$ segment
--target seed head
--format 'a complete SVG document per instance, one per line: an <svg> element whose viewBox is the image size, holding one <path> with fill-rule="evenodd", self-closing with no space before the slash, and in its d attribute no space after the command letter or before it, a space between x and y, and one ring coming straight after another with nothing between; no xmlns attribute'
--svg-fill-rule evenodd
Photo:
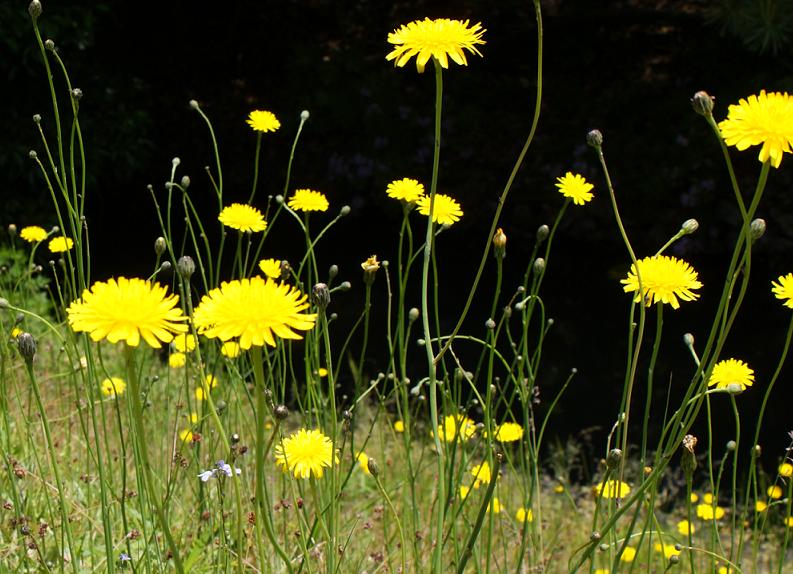
<svg viewBox="0 0 793 574"><path fill-rule="evenodd" d="M375 459L370 456L367 461L367 468L369 472L373 477L377 477L379 474L379 467Z"/></svg>

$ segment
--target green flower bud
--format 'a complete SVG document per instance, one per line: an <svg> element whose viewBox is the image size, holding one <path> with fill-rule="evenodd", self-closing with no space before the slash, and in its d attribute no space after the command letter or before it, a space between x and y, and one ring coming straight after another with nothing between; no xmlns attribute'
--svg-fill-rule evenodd
<svg viewBox="0 0 793 574"><path fill-rule="evenodd" d="M598 129L594 129L589 131L586 137L586 141L588 145L598 150L602 145L603 141L603 135Z"/></svg>
<svg viewBox="0 0 793 574"><path fill-rule="evenodd" d="M695 112L703 116L707 117L711 116L714 105L714 98L712 97L704 91L697 91L691 99L692 106Z"/></svg>

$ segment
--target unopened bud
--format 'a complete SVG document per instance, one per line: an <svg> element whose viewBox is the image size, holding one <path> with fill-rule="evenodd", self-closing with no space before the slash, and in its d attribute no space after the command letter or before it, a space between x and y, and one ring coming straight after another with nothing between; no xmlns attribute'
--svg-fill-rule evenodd
<svg viewBox="0 0 793 574"><path fill-rule="evenodd" d="M330 293L327 284L323 283L316 283L312 290L312 302L322 311L327 308L331 300Z"/></svg>
<svg viewBox="0 0 793 574"><path fill-rule="evenodd" d="M601 147L603 142L603 136L601 132L597 129L593 129L587 133L586 139L587 145L597 149Z"/></svg>
<svg viewBox="0 0 793 574"><path fill-rule="evenodd" d="M28 365L31 365L37 350L37 345L35 339L30 333L22 332L17 337L17 346L20 354Z"/></svg>
<svg viewBox="0 0 793 574"><path fill-rule="evenodd" d="M199 109L199 105L197 101L193 99L192 98L189 102L189 105L191 109L197 110Z"/></svg>
<svg viewBox="0 0 793 574"><path fill-rule="evenodd" d="M17 232L17 226L13 223L8 225L8 232L11 237L15 237Z"/></svg>
<svg viewBox="0 0 793 574"><path fill-rule="evenodd" d="M675 565L679 563L680 559L680 558L679 554L674 554L669 557L669 560L670 564Z"/></svg>
<svg viewBox="0 0 793 574"><path fill-rule="evenodd" d="M621 463L623 456L623 452L619 449L615 448L610 450L607 456L606 461L606 465L608 469L612 470L618 467Z"/></svg>
<svg viewBox="0 0 793 574"><path fill-rule="evenodd" d="M545 269L545 260L542 258L538 258L534 260L533 266L534 272L537 274L541 274Z"/></svg>
<svg viewBox="0 0 793 574"><path fill-rule="evenodd" d="M234 433L230 436L230 440L232 444L236 444L240 442L241 438L239 434L238 433Z"/></svg>
<svg viewBox="0 0 793 574"><path fill-rule="evenodd" d="M279 420L285 420L289 415L288 408L284 405L279 405L275 407L274 412L275 418Z"/></svg>
<svg viewBox="0 0 793 574"><path fill-rule="evenodd" d="M408 314L408 318L410 322L414 322L415 321L419 318L420 314L419 310L414 307L409 310Z"/></svg>
<svg viewBox="0 0 793 574"><path fill-rule="evenodd" d="M34 114L32 119L35 124L40 124L42 119L40 114Z"/></svg>
<svg viewBox="0 0 793 574"><path fill-rule="evenodd" d="M681 231L685 234L692 234L698 230L699 224L697 220L692 218L687 220L683 223L681 227Z"/></svg>
<svg viewBox="0 0 793 574"><path fill-rule="evenodd" d="M755 218L750 224L750 232L752 240L757 240L762 237L765 233L766 229L766 223L764 219L760 218Z"/></svg>
<svg viewBox="0 0 793 574"><path fill-rule="evenodd" d="M691 103L693 108L696 113L706 117L711 116L714 105L714 98L704 91L697 91L691 99Z"/></svg>
<svg viewBox="0 0 793 574"><path fill-rule="evenodd" d="M685 333L683 337L684 343L687 347L693 347L695 340L693 334L689 333Z"/></svg>
<svg viewBox="0 0 793 574"><path fill-rule="evenodd" d="M334 264L330 266L328 271L328 275L331 280L337 276L339 271L339 270L338 266Z"/></svg>
<svg viewBox="0 0 793 574"><path fill-rule="evenodd" d="M190 185L191 181L190 177L186 175L184 175L181 179L181 186L183 189L187 189Z"/></svg>
<svg viewBox="0 0 793 574"><path fill-rule="evenodd" d="M227 408L227 406L228 406L226 401L221 399L217 401L215 405L216 409L216 411L219 415L223 413Z"/></svg>
<svg viewBox="0 0 793 574"><path fill-rule="evenodd" d="M28 10L31 17L35 22L38 18L42 13L43 9L40 1L38 0L33 0L29 3Z"/></svg>
<svg viewBox="0 0 793 574"><path fill-rule="evenodd" d="M307 110L303 110L300 115L300 119L304 122L308 120L310 116L310 112Z"/></svg>
<svg viewBox="0 0 793 574"><path fill-rule="evenodd" d="M368 471L373 477L377 477L379 474L379 468L377 463L375 459L370 456L367 461L367 467Z"/></svg>
<svg viewBox="0 0 793 574"><path fill-rule="evenodd" d="M736 449L737 445L736 441L732 440L731 440L726 443L726 450L730 451L734 451Z"/></svg>
<svg viewBox="0 0 793 574"><path fill-rule="evenodd" d="M45 49L46 49L50 51L54 51L55 49L55 44L53 40L49 39L47 39L44 43Z"/></svg>
<svg viewBox="0 0 793 574"><path fill-rule="evenodd" d="M154 246L155 254L159 257L165 252L166 248L166 242L165 238L160 236L155 239Z"/></svg>
<svg viewBox="0 0 793 574"><path fill-rule="evenodd" d="M505 256L507 239L506 235L501 228L498 228L492 240L493 244L493 252L495 257L502 260Z"/></svg>
<svg viewBox="0 0 793 574"><path fill-rule="evenodd" d="M496 325L495 321L491 318L490 318L486 320L485 325L488 330L492 330L495 329Z"/></svg>
<svg viewBox="0 0 793 574"><path fill-rule="evenodd" d="M540 244L544 242L549 236L550 230L548 226L544 224L539 226L537 230L536 235L537 243Z"/></svg>
<svg viewBox="0 0 793 574"><path fill-rule="evenodd" d="M191 276L195 271L195 264L193 260L190 256L185 255L179 258L177 262L177 271L184 281L189 281Z"/></svg>
<svg viewBox="0 0 793 574"><path fill-rule="evenodd" d="M164 272L169 271L171 270L172 266L172 264L168 261L163 261L160 267L160 271Z"/></svg>
<svg viewBox="0 0 793 574"><path fill-rule="evenodd" d="M351 209L349 205L344 205L340 210L340 215L342 216L346 216L350 214Z"/></svg>
<svg viewBox="0 0 793 574"><path fill-rule="evenodd" d="M352 288L351 287L351 283L348 281L344 281L339 285L339 289L342 291L347 291Z"/></svg>
<svg viewBox="0 0 793 574"><path fill-rule="evenodd" d="M71 92L72 98L77 101L78 101L82 98L83 94L82 90L79 88L74 88Z"/></svg>
<svg viewBox="0 0 793 574"><path fill-rule="evenodd" d="M602 536L601 535L599 531L592 531L590 535L590 541L595 542L600 540Z"/></svg>

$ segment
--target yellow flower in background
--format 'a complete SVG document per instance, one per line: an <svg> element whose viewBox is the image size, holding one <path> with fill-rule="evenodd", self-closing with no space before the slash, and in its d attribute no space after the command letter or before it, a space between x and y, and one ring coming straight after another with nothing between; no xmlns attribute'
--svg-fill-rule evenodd
<svg viewBox="0 0 793 574"><path fill-rule="evenodd" d="M704 493L702 499L704 504L709 504L709 505L714 503L714 497L712 493Z"/></svg>
<svg viewBox="0 0 793 574"><path fill-rule="evenodd" d="M275 449L275 457L277 465L281 467L284 472L290 472L297 478L308 478L312 476L319 479L323 476L324 468L329 467L333 464L335 459L332 441L319 430L309 429L301 429L283 440Z"/></svg>
<svg viewBox="0 0 793 574"><path fill-rule="evenodd" d="M189 416L189 420L191 424L195 424L199 421L199 417L198 413L194 412L192 412Z"/></svg>
<svg viewBox="0 0 793 574"><path fill-rule="evenodd" d="M280 122L272 112L264 110L255 110L250 113L246 123L255 131L266 133L267 132L274 132L280 128Z"/></svg>
<svg viewBox="0 0 793 574"><path fill-rule="evenodd" d="M74 332L88 332L92 340L97 341L105 339L112 343L123 340L130 346L138 346L141 336L150 347L161 348L161 343L171 343L175 333L185 333L188 327L182 322L187 320L178 307L178 295L168 295L165 287L142 279L119 277L105 282L97 281L90 288L83 291L81 298L71 303L67 309L68 321Z"/></svg>
<svg viewBox="0 0 793 574"><path fill-rule="evenodd" d="M788 273L787 275L778 277L777 282L772 281L772 292L774 293L775 297L783 301L783 305L790 308L793 308L793 273Z"/></svg>
<svg viewBox="0 0 793 574"><path fill-rule="evenodd" d="M115 397L124 393L126 386L126 382L122 379L118 377L111 377L109 378L105 378L101 383L101 391L104 396Z"/></svg>
<svg viewBox="0 0 793 574"><path fill-rule="evenodd" d="M781 486L777 485L773 485L768 487L767 492L768 497L772 499L780 499L784 495L784 491Z"/></svg>
<svg viewBox="0 0 793 574"><path fill-rule="evenodd" d="M182 442L185 442L192 441L193 437L193 432L189 429L184 429L179 432L179 437Z"/></svg>
<svg viewBox="0 0 793 574"><path fill-rule="evenodd" d="M320 367L317 372L318 376L322 378L326 377L328 375L328 371L326 368L322 367Z"/></svg>
<svg viewBox="0 0 793 574"><path fill-rule="evenodd" d="M271 258L259 261L258 265L261 271L268 277L274 279L279 279L281 276L281 261Z"/></svg>
<svg viewBox="0 0 793 574"><path fill-rule="evenodd" d="M68 237L62 236L52 238L48 244L48 248L50 252L55 253L60 253L65 252L71 249L74 244L72 239Z"/></svg>
<svg viewBox="0 0 793 574"><path fill-rule="evenodd" d="M415 179L408 178L404 178L400 180L395 180L387 185L386 192L389 197L408 203L414 203L425 194L425 190L424 185Z"/></svg>
<svg viewBox="0 0 793 574"><path fill-rule="evenodd" d="M444 422L438 425L438 435L441 441L452 442L456 440L459 434L461 440L468 440L476 433L476 426L473 420L462 415L453 416L449 415L444 418ZM430 435L434 437L434 432Z"/></svg>
<svg viewBox="0 0 793 574"><path fill-rule="evenodd" d="M565 492L565 487L561 484L557 484L556 486L555 484L553 491L557 494L561 494Z"/></svg>
<svg viewBox="0 0 793 574"><path fill-rule="evenodd" d="M697 493L693 492L690 495L690 502L693 504L697 503L699 499L699 497Z"/></svg>
<svg viewBox="0 0 793 574"><path fill-rule="evenodd" d="M726 144L735 147L741 151L753 146L762 144L758 158L760 162L768 162L775 168L779 167L784 153L791 153L793 142L793 98L786 93L772 92L768 94L762 89L758 95L752 95L745 99L741 99L738 104L729 106L727 118L718 124L720 130Z"/></svg>
<svg viewBox="0 0 793 574"><path fill-rule="evenodd" d="M697 273L687 262L673 257L661 255L655 255L638 260L636 264L632 264L631 269L626 278L620 281L624 285L623 289L626 293L635 292L634 301L638 303L645 300L647 306L659 302L671 305L674 310L679 308L678 298L685 301L693 301L700 296L692 291L703 286L697 279ZM639 274L641 278L641 286L643 293L639 295Z"/></svg>
<svg viewBox="0 0 793 574"><path fill-rule="evenodd" d="M488 511L494 513L492 514L497 514L501 512L502 506L498 498L493 497L488 505Z"/></svg>
<svg viewBox="0 0 793 574"><path fill-rule="evenodd" d="M700 504L696 506L696 513L697 517L703 520L719 520L725 516L725 510L721 507L717 506L714 504Z"/></svg>
<svg viewBox="0 0 793 574"><path fill-rule="evenodd" d="M657 552L662 553L664 557L668 560L673 556L679 556L680 551L676 550L673 544L658 542L654 542L654 550Z"/></svg>
<svg viewBox="0 0 793 574"><path fill-rule="evenodd" d="M394 430L398 433L403 433L405 430L405 426L403 421L402 420L398 420L394 422L393 426Z"/></svg>
<svg viewBox="0 0 793 574"><path fill-rule="evenodd" d="M479 23L469 27L469 20L433 19L427 18L411 22L388 34L387 41L396 47L386 57L387 61L394 60L397 67L402 67L415 55L418 72L423 72L426 64L431 58L435 58L443 68L448 68L448 58L460 65L467 65L465 50L477 55L483 56L475 46L486 42L481 38L485 31Z"/></svg>
<svg viewBox="0 0 793 574"><path fill-rule="evenodd" d="M196 339L194 335L190 333L186 333L182 335L177 335L174 339L172 343L175 349L180 352L184 353L193 351L195 348L197 343Z"/></svg>
<svg viewBox="0 0 793 574"><path fill-rule="evenodd" d="M287 203L288 207L296 211L302 211L306 212L315 211L328 211L329 203L325 195L320 192L308 189L297 189Z"/></svg>
<svg viewBox="0 0 793 574"><path fill-rule="evenodd" d="M221 347L221 354L228 358L235 358L239 356L241 352L240 346L237 342L233 341L228 341L223 343Z"/></svg>
<svg viewBox="0 0 793 574"><path fill-rule="evenodd" d="M717 363L714 367L707 385L719 388L728 388L730 384L739 384L742 390L753 385L754 379L754 371L744 362L738 359L730 358Z"/></svg>
<svg viewBox="0 0 793 574"><path fill-rule="evenodd" d="M793 528L793 517L789 517L791 516L787 517L786 518L784 522L787 527L792 528Z"/></svg>
<svg viewBox="0 0 793 574"><path fill-rule="evenodd" d="M259 210L249 205L234 203L224 208L219 214L218 219L223 225L236 229L242 232L260 232L267 228L267 223Z"/></svg>
<svg viewBox="0 0 793 574"><path fill-rule="evenodd" d="M523 429L521 425L513 422L506 422L497 426L494 435L495 440L503 443L506 442L512 442L520 440L523 435Z"/></svg>
<svg viewBox="0 0 793 574"><path fill-rule="evenodd" d="M788 478L793 476L793 464L788 462L784 462L778 466L778 474L783 477L787 477Z"/></svg>
<svg viewBox="0 0 793 574"><path fill-rule="evenodd" d="M526 509L520 506L517 511L515 516L516 520L520 523L529 522L533 522L533 514L532 509Z"/></svg>
<svg viewBox="0 0 793 574"><path fill-rule="evenodd" d="M630 492L630 487L627 483L617 480L609 480L604 483L602 482L594 486L593 490L596 495L603 498L626 498Z"/></svg>
<svg viewBox="0 0 793 574"><path fill-rule="evenodd" d="M457 201L447 195L436 193L433 205L433 214L432 219L435 223L451 225L460 219L463 215L460 205ZM430 196L423 196L417 200L417 207L419 212L423 215L429 216L430 204Z"/></svg>
<svg viewBox="0 0 793 574"><path fill-rule="evenodd" d="M686 537L690 534L694 534L695 530L695 526L687 520L682 520L677 523L677 529L678 533L682 536L686 536Z"/></svg>
<svg viewBox="0 0 793 574"><path fill-rule="evenodd" d="M636 556L637 552L634 547L626 546L620 556L620 560L624 562L629 562L627 563L633 562Z"/></svg>
<svg viewBox="0 0 793 574"><path fill-rule="evenodd" d="M246 350L253 346L275 345L274 335L283 339L299 339L303 337L294 331L305 331L313 328L317 314L299 313L309 306L306 295L302 294L291 286L259 277L220 283L220 287L212 290L202 298L200 303L194 312L194 322L199 333L210 338L218 338L225 342L236 338L241 348Z"/></svg>
<svg viewBox="0 0 793 574"><path fill-rule="evenodd" d="M473 488L478 489L482 484L486 484L491 481L492 475L489 463L484 460L481 464L475 465L471 468L470 473L474 478Z"/></svg>
<svg viewBox="0 0 793 574"><path fill-rule="evenodd" d="M365 452L361 451L356 455L356 459L364 473L371 476L368 466L369 457Z"/></svg>
<svg viewBox="0 0 793 574"><path fill-rule="evenodd" d="M757 500L755 503L755 512L760 513L764 512L768 508L768 504L766 502L761 500Z"/></svg>
<svg viewBox="0 0 793 574"><path fill-rule="evenodd" d="M210 390L216 388L218 384L218 380L215 376L211 374L207 374L202 385L205 390Z"/></svg>
<svg viewBox="0 0 793 574"><path fill-rule="evenodd" d="M24 240L30 243L38 243L46 239L47 235L46 230L39 226L27 226L22 228L20 232L20 237Z"/></svg>
<svg viewBox="0 0 793 574"><path fill-rule="evenodd" d="M186 354L179 352L175 352L170 355L168 361L169 363L169 367L174 368L181 368L185 366L186 362Z"/></svg>
<svg viewBox="0 0 793 574"><path fill-rule="evenodd" d="M588 202L593 198L592 190L594 186L586 181L584 177L578 174L574 174L568 171L564 176L557 178L556 186L564 197L571 199L575 205L583 205Z"/></svg>
<svg viewBox="0 0 793 574"><path fill-rule="evenodd" d="M470 487L463 485L462 484L459 488L460 496L461 501L466 499L468 496L470 492Z"/></svg>
<svg viewBox="0 0 793 574"><path fill-rule="evenodd" d="M195 399L200 402L205 400L206 398L207 393L204 387L196 387L195 391L194 392Z"/></svg>

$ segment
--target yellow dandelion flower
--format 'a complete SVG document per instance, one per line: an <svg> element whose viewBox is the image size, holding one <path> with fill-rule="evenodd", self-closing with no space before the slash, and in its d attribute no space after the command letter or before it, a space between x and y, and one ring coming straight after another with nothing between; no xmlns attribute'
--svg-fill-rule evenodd
<svg viewBox="0 0 793 574"><path fill-rule="evenodd" d="M768 508L768 504L766 502L761 500L757 500L755 503L755 512L760 513L764 512Z"/></svg>
<svg viewBox="0 0 793 574"><path fill-rule="evenodd" d="M207 374L202 384L204 388L210 390L216 388L218 384L218 378L211 374Z"/></svg>
<svg viewBox="0 0 793 574"><path fill-rule="evenodd" d="M380 268L380 264L377 259L377 255L372 255L366 259L362 264L361 262L361 267L365 273L375 273Z"/></svg>
<svg viewBox="0 0 793 574"><path fill-rule="evenodd" d="M521 425L513 422L506 422L497 426L494 435L495 440L503 443L506 442L514 442L522 439L523 433L523 429Z"/></svg>
<svg viewBox="0 0 793 574"><path fill-rule="evenodd" d="M516 520L520 523L529 522L533 522L533 514L532 509L526 509L522 507L519 507L515 515Z"/></svg>
<svg viewBox="0 0 793 574"><path fill-rule="evenodd" d="M417 200L425 195L425 190L424 185L415 179L407 178L402 178L404 179L391 181L386 188L386 192L389 197L408 203L415 203Z"/></svg>
<svg viewBox="0 0 793 574"><path fill-rule="evenodd" d="M189 429L184 429L179 432L179 439L183 442L185 442L192 441L193 437L193 432Z"/></svg>
<svg viewBox="0 0 793 574"><path fill-rule="evenodd" d="M185 354L181 352L175 352L170 355L168 360L169 364L169 367L176 369L177 368L181 368L185 366L187 358Z"/></svg>
<svg viewBox="0 0 793 574"><path fill-rule="evenodd" d="M356 455L356 459L364 473L371 476L368 466L369 457L365 452L361 451Z"/></svg>
<svg viewBox="0 0 793 574"><path fill-rule="evenodd" d="M501 512L502 506L498 498L493 497L488 505L488 511L494 514L497 514Z"/></svg>
<svg viewBox="0 0 793 574"><path fill-rule="evenodd" d="M68 251L72 248L74 244L72 239L68 237L62 236L52 238L48 244L48 248L50 252L55 253L60 253Z"/></svg>
<svg viewBox="0 0 793 574"><path fill-rule="evenodd" d="M450 196L437 193L435 197L433 205L433 212L432 219L434 223L451 225L460 219L463 215L460 204ZM430 196L423 196L417 200L417 207L419 212L423 215L429 216L430 204Z"/></svg>
<svg viewBox="0 0 793 574"><path fill-rule="evenodd" d="M241 352L240 345L235 341L228 341L223 343L221 347L221 354L226 357L231 359L235 358L239 356Z"/></svg>
<svg viewBox="0 0 793 574"><path fill-rule="evenodd" d="M781 486L777 485L773 485L768 487L767 492L768 497L775 500L780 498L784 495L784 491Z"/></svg>
<svg viewBox="0 0 793 574"><path fill-rule="evenodd" d="M17 337L23 332L22 329L21 329L17 327L13 327L10 333L10 336L12 339Z"/></svg>
<svg viewBox="0 0 793 574"><path fill-rule="evenodd" d="M583 176L568 171L564 176L557 178L556 186L564 197L571 199L575 205L583 205L592 200L593 196L592 192L593 184L588 183Z"/></svg>
<svg viewBox="0 0 793 574"><path fill-rule="evenodd" d="M565 488L562 484L558 484L554 486L554 493L559 494L561 494L565 492Z"/></svg>
<svg viewBox="0 0 793 574"><path fill-rule="evenodd" d="M725 516L725 509L714 504L698 504L696 507L696 513L697 517L703 520L719 520Z"/></svg>
<svg viewBox="0 0 793 574"><path fill-rule="evenodd" d="M682 536L686 536L686 537L690 534L694 534L695 530L695 526L687 520L681 520L676 525L678 533Z"/></svg>
<svg viewBox="0 0 793 574"><path fill-rule="evenodd" d="M793 308L793 273L788 273L786 276L780 276L777 280L779 283L772 281L772 291L777 299L784 301L783 305L790 308Z"/></svg>
<svg viewBox="0 0 793 574"><path fill-rule="evenodd" d="M212 290L204 296L194 312L194 322L199 332L208 338L217 338L226 341L237 338L241 348L246 350L253 346L276 345L273 335L285 339L299 339L303 337L294 331L307 331L315 325L316 314L299 313L309 306L306 296L289 285L277 283L269 278L253 277L252 278L220 283L220 287Z"/></svg>
<svg viewBox="0 0 793 574"><path fill-rule="evenodd" d="M258 265L261 271L268 277L274 279L279 279L281 276L281 261L271 258L259 261Z"/></svg>
<svg viewBox="0 0 793 574"><path fill-rule="evenodd" d="M405 430L405 426L403 421L402 420L398 420L394 422L393 427L396 433L403 433Z"/></svg>
<svg viewBox="0 0 793 574"><path fill-rule="evenodd" d="M593 491L598 497L607 498L626 498L630 492L630 487L627 483L617 480L609 480L605 483L601 482L593 487Z"/></svg>
<svg viewBox="0 0 793 574"><path fill-rule="evenodd" d="M320 367L317 371L317 375L321 378L323 378L327 376L328 375L328 371L326 368L322 367Z"/></svg>
<svg viewBox="0 0 793 574"><path fill-rule="evenodd" d="M130 346L138 346L141 336L150 347L161 348L161 342L170 343L173 339L175 333L185 333L188 327L182 322L187 320L178 306L178 295L168 295L165 287L142 279L119 277L105 282L99 281L83 292L81 298L71 303L67 310L69 324L75 332L88 332L92 340L97 341L105 339L112 343L123 340Z"/></svg>
<svg viewBox="0 0 793 574"><path fill-rule="evenodd" d="M202 387L196 387L194 394L196 401L200 402L205 400L207 394L206 390Z"/></svg>
<svg viewBox="0 0 793 574"><path fill-rule="evenodd" d="M658 542L654 542L654 550L659 553L662 553L664 557L668 560L673 556L679 556L680 552L673 547L675 546L667 543Z"/></svg>
<svg viewBox="0 0 793 574"><path fill-rule="evenodd" d="M326 197L323 193L309 189L297 189L287 203L288 207L296 211L302 211L306 212L315 211L328 211L329 203Z"/></svg>
<svg viewBox="0 0 793 574"><path fill-rule="evenodd" d="M671 256L655 255L637 261L637 264L632 264L631 269L626 278L621 280L625 292L636 292L634 301L638 303L645 300L647 306L657 302L670 304L674 310L679 308L678 298L685 301L691 301L696 299L700 296L692 291L703 286L697 279L697 272L686 262ZM643 293L639 295L639 274L641 278L641 286Z"/></svg>
<svg viewBox="0 0 793 574"><path fill-rule="evenodd" d="M468 440L476 433L476 426L473 420L462 415L453 416L449 415L444 418L444 422L438 425L438 435L441 441L452 442L456 440L459 434L461 440ZM430 435L434 437L434 432Z"/></svg>
<svg viewBox="0 0 793 574"><path fill-rule="evenodd" d="M467 65L465 50L477 55L483 56L475 46L486 42L481 38L485 31L479 23L469 27L469 20L433 19L427 18L411 22L388 34L387 41L396 47L386 57L387 61L395 60L395 66L402 67L415 55L418 72L423 72L426 64L432 58L436 59L443 68L448 68L448 58L460 65Z"/></svg>
<svg viewBox="0 0 793 574"><path fill-rule="evenodd" d="M594 570L594 574L611 574L611 570L607 568L598 568Z"/></svg>
<svg viewBox="0 0 793 574"><path fill-rule="evenodd" d="M460 496L461 501L466 499L468 496L470 492L470 487L463 485L462 484L459 488Z"/></svg>
<svg viewBox="0 0 793 574"><path fill-rule="evenodd" d="M491 469L487 461L483 461L481 464L475 465L471 468L470 473L474 478L473 488L478 489L482 484L486 484L490 482L492 477Z"/></svg>
<svg viewBox="0 0 793 574"><path fill-rule="evenodd" d="M189 420L191 424L195 424L199 421L199 417L198 413L195 412L191 412L189 416Z"/></svg>
<svg viewBox="0 0 793 574"><path fill-rule="evenodd" d="M709 505L714 503L714 497L712 493L704 493L702 499L704 504L709 504Z"/></svg>
<svg viewBox="0 0 793 574"><path fill-rule="evenodd" d="M46 230L39 226L27 226L22 228L20 232L20 237L24 240L30 243L38 243L46 239L47 235Z"/></svg>
<svg viewBox="0 0 793 574"><path fill-rule="evenodd" d="M280 128L280 122L272 112L264 110L255 110L250 113L246 123L255 131L266 133L267 132L274 132Z"/></svg>
<svg viewBox="0 0 793 574"><path fill-rule="evenodd" d="M775 167L779 167L784 153L791 153L793 142L793 98L786 93L772 92L768 94L762 89L758 95L752 95L745 99L741 99L738 104L729 106L727 118L719 123L719 128L726 144L735 147L741 151L753 146L762 144L758 158L760 162L768 162Z"/></svg>
<svg viewBox="0 0 793 574"><path fill-rule="evenodd" d="M297 478L308 478L312 476L319 478L323 476L324 468L332 465L335 459L332 441L319 430L311 429L301 429L284 440L275 447L275 456L276 462L284 472L291 472Z"/></svg>
<svg viewBox="0 0 793 574"><path fill-rule="evenodd" d="M266 229L267 223L259 210L249 205L234 203L224 208L219 214L218 219L223 225L236 229L242 232L260 232Z"/></svg>
<svg viewBox="0 0 793 574"><path fill-rule="evenodd" d="M629 547L625 547L621 555L620 556L620 560L624 562L629 562L627 563L633 562L637 554L637 550L633 547L627 546Z"/></svg>
<svg viewBox="0 0 793 574"><path fill-rule="evenodd" d="M717 363L714 367L707 385L719 388L727 388L732 384L739 384L742 390L753 385L754 379L754 371L744 362L738 359L730 358Z"/></svg>
<svg viewBox="0 0 793 574"><path fill-rule="evenodd" d="M784 462L778 466L778 474L783 477L787 477L788 478L793 476L793 464L786 462Z"/></svg>
<svg viewBox="0 0 793 574"><path fill-rule="evenodd" d="M105 378L101 383L101 391L104 396L115 397L124 393L126 386L126 382L122 379L118 377L112 377L110 378Z"/></svg>
<svg viewBox="0 0 793 574"><path fill-rule="evenodd" d="M175 349L180 352L184 353L193 351L195 348L197 343L196 339L194 335L190 333L185 333L185 334L176 336L172 343Z"/></svg>
<svg viewBox="0 0 793 574"><path fill-rule="evenodd" d="M690 495L690 501L692 504L696 504L698 502L699 498L698 494L694 492L693 491Z"/></svg>
<svg viewBox="0 0 793 574"><path fill-rule="evenodd" d="M785 525L790 528L793 528L793 517L789 517L791 516L785 518Z"/></svg>

